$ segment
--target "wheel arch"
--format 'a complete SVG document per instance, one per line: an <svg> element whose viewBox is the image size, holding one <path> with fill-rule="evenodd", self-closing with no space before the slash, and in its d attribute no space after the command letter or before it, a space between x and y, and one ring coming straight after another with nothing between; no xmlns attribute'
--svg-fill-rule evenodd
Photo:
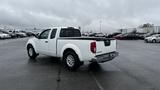
<svg viewBox="0 0 160 90"><path fill-rule="evenodd" d="M68 51L72 51L76 54L77 54L78 57L81 62L82 58L80 50L77 46L73 45L67 45L64 47L63 48L61 52L61 58L63 58L64 54Z"/></svg>
<svg viewBox="0 0 160 90"><path fill-rule="evenodd" d="M30 43L28 43L26 47L28 50L29 46L32 46L34 48L32 44Z"/></svg>
<svg viewBox="0 0 160 90"><path fill-rule="evenodd" d="M37 40L34 38L30 38L32 39L29 39L26 45L26 47L27 49L28 45L32 45L36 53L39 53L37 51L35 41Z"/></svg>
<svg viewBox="0 0 160 90"><path fill-rule="evenodd" d="M158 41L155 39L156 38L152 39L152 42L156 43Z"/></svg>
<svg viewBox="0 0 160 90"><path fill-rule="evenodd" d="M26 48L28 49L29 46L32 46L37 54L37 51L34 44L30 43L27 43Z"/></svg>

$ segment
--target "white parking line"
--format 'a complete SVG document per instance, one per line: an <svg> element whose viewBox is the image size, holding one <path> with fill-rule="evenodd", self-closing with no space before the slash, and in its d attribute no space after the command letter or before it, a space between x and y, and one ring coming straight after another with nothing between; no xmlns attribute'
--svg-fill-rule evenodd
<svg viewBox="0 0 160 90"><path fill-rule="evenodd" d="M97 85L100 90L104 90L104 89L97 79L96 78L94 74L92 74L94 73L90 71L90 73L92 77L95 81Z"/></svg>

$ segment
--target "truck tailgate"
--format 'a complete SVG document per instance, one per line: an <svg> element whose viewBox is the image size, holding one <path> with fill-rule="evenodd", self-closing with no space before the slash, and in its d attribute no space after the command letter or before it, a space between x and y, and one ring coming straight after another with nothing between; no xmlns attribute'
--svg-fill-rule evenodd
<svg viewBox="0 0 160 90"><path fill-rule="evenodd" d="M96 55L99 55L112 52L116 51L117 46L116 43L117 45L116 40L104 40L102 41L98 41L96 42L97 48L96 47L97 51L96 49Z"/></svg>

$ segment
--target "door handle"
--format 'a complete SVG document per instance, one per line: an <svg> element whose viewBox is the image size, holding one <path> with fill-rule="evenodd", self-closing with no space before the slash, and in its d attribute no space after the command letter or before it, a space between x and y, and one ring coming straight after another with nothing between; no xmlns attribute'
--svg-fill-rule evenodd
<svg viewBox="0 0 160 90"><path fill-rule="evenodd" d="M48 41L45 41L45 43L48 43Z"/></svg>

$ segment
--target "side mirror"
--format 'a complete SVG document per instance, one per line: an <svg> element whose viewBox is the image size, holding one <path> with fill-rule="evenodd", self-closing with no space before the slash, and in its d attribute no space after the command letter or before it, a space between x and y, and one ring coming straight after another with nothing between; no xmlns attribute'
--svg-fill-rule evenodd
<svg viewBox="0 0 160 90"><path fill-rule="evenodd" d="M34 34L34 37L38 39L39 38L39 34Z"/></svg>

